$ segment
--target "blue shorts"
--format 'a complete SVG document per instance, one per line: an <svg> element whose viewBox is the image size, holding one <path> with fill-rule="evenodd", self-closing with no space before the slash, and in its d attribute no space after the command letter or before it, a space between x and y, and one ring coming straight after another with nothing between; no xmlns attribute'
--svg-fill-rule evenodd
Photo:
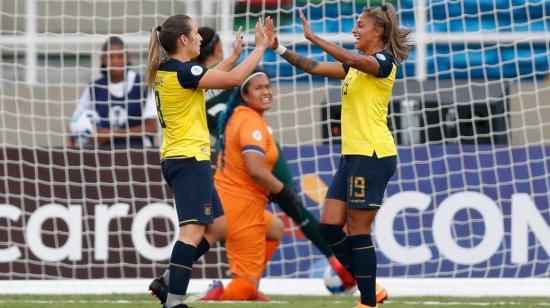
<svg viewBox="0 0 550 308"><path fill-rule="evenodd" d="M353 155L346 155L342 156L337 172L333 178L327 193L327 198L341 200L346 202L348 208L361 209L377 209L381 206L385 190L388 183L395 171L397 162L396 156L392 156L381 158L375 156Z"/></svg>
<svg viewBox="0 0 550 308"><path fill-rule="evenodd" d="M209 160L198 161L194 158L181 159L181 158L173 159L165 159L161 164L161 170L164 178L172 190L174 195L175 204L178 216L179 225L183 226L187 224L212 224L214 219L224 215L223 209L218 195L212 180L212 173Z"/></svg>

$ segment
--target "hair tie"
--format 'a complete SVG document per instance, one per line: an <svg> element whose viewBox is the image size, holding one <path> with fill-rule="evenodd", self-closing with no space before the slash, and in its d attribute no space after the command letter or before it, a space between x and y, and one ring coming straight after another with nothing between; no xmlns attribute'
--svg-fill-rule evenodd
<svg viewBox="0 0 550 308"><path fill-rule="evenodd" d="M387 5L385 4L384 3L381 7L381 8L383 11L387 11Z"/></svg>
<svg viewBox="0 0 550 308"><path fill-rule="evenodd" d="M162 31L162 27L160 25L156 27L156 31L161 32Z"/></svg>

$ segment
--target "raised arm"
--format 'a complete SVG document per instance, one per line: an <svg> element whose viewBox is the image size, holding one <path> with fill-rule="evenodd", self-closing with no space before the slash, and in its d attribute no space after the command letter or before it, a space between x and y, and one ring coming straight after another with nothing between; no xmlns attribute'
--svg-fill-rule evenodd
<svg viewBox="0 0 550 308"><path fill-rule="evenodd" d="M249 76L261 60L264 52L267 46L267 39L262 24L261 18L259 18L256 24L255 31L255 48L245 60L234 68L227 72L214 69L208 70L204 76L201 79L198 86L203 89L223 89L235 87L241 85L245 78Z"/></svg>
<svg viewBox="0 0 550 308"><path fill-rule="evenodd" d="M341 63L354 68L371 75L378 75L379 71L379 63L370 55L357 54L333 44L321 38L314 34L302 10L299 8L299 14L303 25L303 29L305 38L324 51L336 59Z"/></svg>
<svg viewBox="0 0 550 308"><path fill-rule="evenodd" d="M279 54L288 62L292 65L310 74L333 78L344 79L346 75L346 73L341 63L337 62L318 62L310 58L303 56L285 48L280 45L274 29L273 21L269 16L266 19L265 31L268 39L268 47L272 49Z"/></svg>
<svg viewBox="0 0 550 308"><path fill-rule="evenodd" d="M223 60L211 69L213 69L223 71L228 71L233 68L235 64L238 60L240 57L242 50L242 44L243 40L242 33L242 27L239 27L238 31L237 31L235 40L233 46L233 51L231 55Z"/></svg>

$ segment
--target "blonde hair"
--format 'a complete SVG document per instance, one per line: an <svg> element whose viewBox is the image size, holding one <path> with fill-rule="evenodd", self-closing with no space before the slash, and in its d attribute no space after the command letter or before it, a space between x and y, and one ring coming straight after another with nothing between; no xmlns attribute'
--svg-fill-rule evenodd
<svg viewBox="0 0 550 308"><path fill-rule="evenodd" d="M389 3L386 3L379 7L366 7L362 10L365 14L366 18L370 18L375 24L383 29L382 40L386 48L394 57L399 64L408 58L409 53L407 45L407 36L411 33L410 29L405 29L398 26L396 11L393 5Z"/></svg>
<svg viewBox="0 0 550 308"><path fill-rule="evenodd" d="M175 53L177 49L177 41L181 35L189 35L191 31L191 18L186 15L174 15L166 19L160 26L156 26L151 29L151 33L149 51L147 63L147 67L145 76L149 89L153 89L155 76L158 69L159 65L167 60L171 54Z"/></svg>

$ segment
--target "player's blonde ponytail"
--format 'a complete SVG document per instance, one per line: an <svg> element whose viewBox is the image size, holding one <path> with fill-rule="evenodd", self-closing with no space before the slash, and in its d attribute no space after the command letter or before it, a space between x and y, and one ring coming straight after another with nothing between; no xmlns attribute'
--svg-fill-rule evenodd
<svg viewBox="0 0 550 308"><path fill-rule="evenodd" d="M185 15L174 15L165 20L160 26L156 26L151 29L151 33L149 50L146 73L145 75L149 89L153 89L155 76L160 64L168 59L170 55L176 52L177 46L177 39L182 35L189 35L191 31L191 18Z"/></svg>
<svg viewBox="0 0 550 308"><path fill-rule="evenodd" d="M386 3L379 7L371 7L369 8L365 7L363 11L366 15L367 18L371 18L377 26L381 27L383 30L382 40L387 50L393 55L398 64L404 61L408 58L407 36L412 32L408 29L400 28L397 21L397 17L395 9L393 5L389 3Z"/></svg>
<svg viewBox="0 0 550 308"><path fill-rule="evenodd" d="M149 89L153 89L154 85L154 79L159 65L162 61L161 57L163 52L160 51L159 29L157 29L162 27L160 26L155 26L151 31L150 43L147 63L146 74L145 73L147 84Z"/></svg>

